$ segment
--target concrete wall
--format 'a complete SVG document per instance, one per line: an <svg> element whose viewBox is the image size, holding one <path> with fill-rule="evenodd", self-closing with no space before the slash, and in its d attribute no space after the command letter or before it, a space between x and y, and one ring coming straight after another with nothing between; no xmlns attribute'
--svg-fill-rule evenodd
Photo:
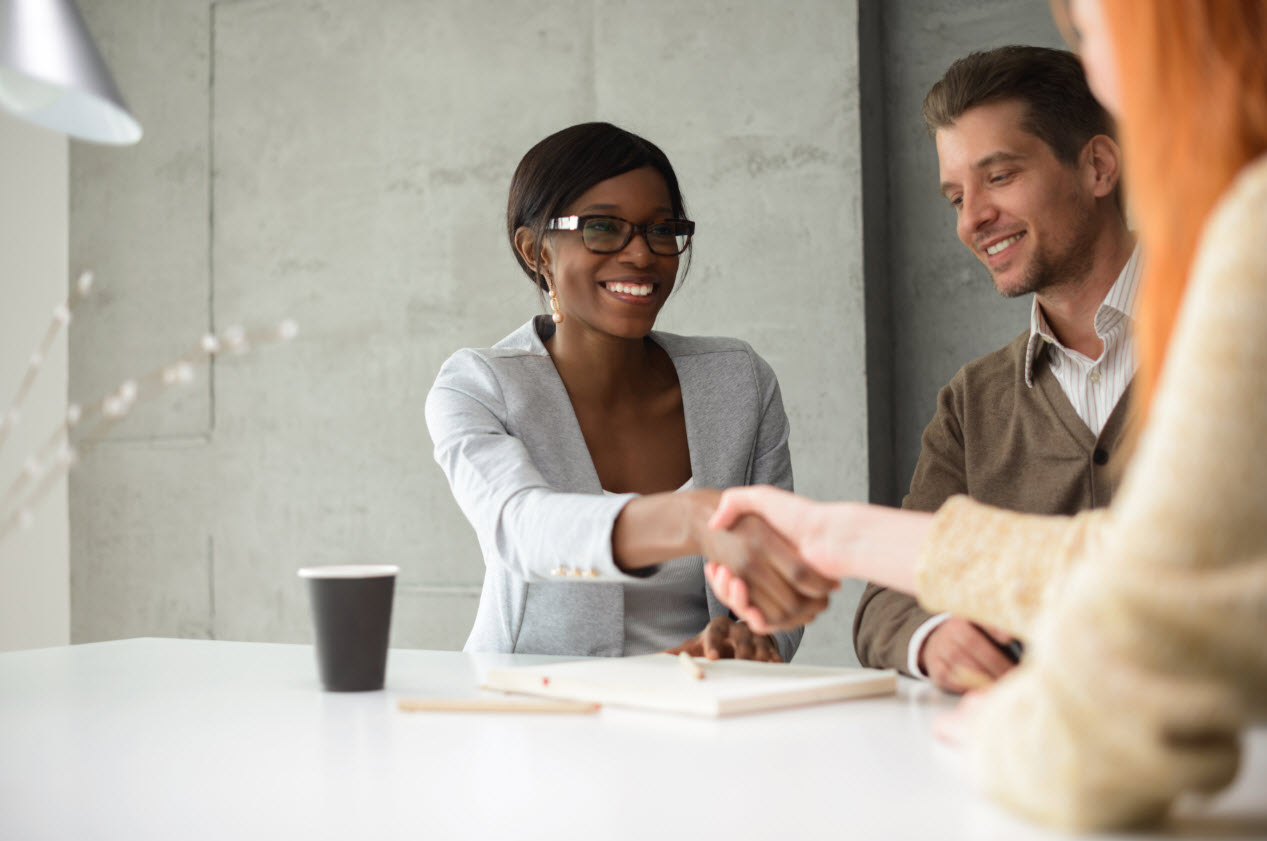
<svg viewBox="0 0 1267 841"><path fill-rule="evenodd" d="M55 306L65 301L67 292L67 142L64 136L23 123L0 112L0 415L6 412L26 372L31 355L43 339ZM59 482L35 509L31 528L0 537L0 651L67 644L70 634L68 522L66 484ZM0 506L26 458L41 446L66 412L67 366L66 333L61 333L44 359L39 376L23 405L21 422L0 446Z"/></svg>
<svg viewBox="0 0 1267 841"><path fill-rule="evenodd" d="M78 400L177 355L205 329L295 317L303 331L297 343L218 362L195 385L140 409L85 461L71 484L73 635L76 642L146 634L296 642L309 638L305 598L294 569L314 562L391 561L403 566L393 630L395 646L458 647L469 629L483 574L478 548L430 454L421 405L440 362L457 347L490 344L540 310L533 288L519 275L503 236L505 194L514 165L532 143L556 129L582 120L608 119L654 139L674 161L699 232L692 273L661 319L667 331L744 336L780 374L792 425L797 487L818 498L868 498L869 476L857 8L839 0L774 3L577 0L480 2L287 0L82 0L81 7L147 135L138 147L121 151L75 147L71 162L71 268L95 267L102 290L71 336L71 394ZM806 661L851 663L852 587L806 637Z"/></svg>
<svg viewBox="0 0 1267 841"><path fill-rule="evenodd" d="M779 372L791 420L798 488L812 496L896 502L907 485L937 390L962 363L1004 343L1025 327L1028 301L1003 301L953 232L953 214L936 193L936 154L918 116L923 94L953 59L974 49L1015 42L1057 45L1045 5L1011 0L800 0L786 3L575 0L450 3L401 0L83 0L81 6L147 134L140 146L122 151L76 146L71 155L71 264L98 270L103 287L71 335L71 394L79 400L178 354L205 329L294 316L304 330L298 343L216 363L194 386L145 407L95 450L71 482L73 638L82 641L146 634L268 640L307 640L306 606L293 569L308 563L391 561L403 566L392 642L401 646L458 647L470 626L482 573L477 546L431 458L421 407L436 368L455 347L492 343L538 310L536 295L514 267L502 230L506 186L518 157L543 135L579 120L608 119L654 139L675 162L699 233L692 275L662 316L663 329L747 337ZM848 627L858 588L850 586L805 638L805 661L853 663Z"/></svg>
<svg viewBox="0 0 1267 841"><path fill-rule="evenodd" d="M1013 0L904 0L879 4L882 10L885 102L884 126L887 161L888 275L891 321L893 497L878 500L897 503L906 491L917 460L921 433L934 412L937 392L964 363L1002 346L1027 327L1031 297L1006 301L995 292L987 271L956 238L953 210L939 194L936 151L923 126L920 109L924 95L955 59L975 50L1016 43L1063 47L1046 4Z"/></svg>

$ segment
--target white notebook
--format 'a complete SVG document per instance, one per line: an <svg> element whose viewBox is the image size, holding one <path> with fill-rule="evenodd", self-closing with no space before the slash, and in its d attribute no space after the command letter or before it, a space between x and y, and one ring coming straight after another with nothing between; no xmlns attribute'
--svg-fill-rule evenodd
<svg viewBox="0 0 1267 841"><path fill-rule="evenodd" d="M662 653L625 658L596 658L543 665L490 670L487 675L486 688L527 694L714 717L867 696L890 694L896 690L896 673L891 670L805 666L737 660L692 660L704 672L701 680L690 675L677 656Z"/></svg>

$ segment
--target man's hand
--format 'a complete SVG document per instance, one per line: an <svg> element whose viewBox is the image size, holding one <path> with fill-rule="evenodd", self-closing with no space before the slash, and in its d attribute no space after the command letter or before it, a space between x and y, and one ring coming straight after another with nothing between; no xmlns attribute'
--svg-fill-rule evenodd
<svg viewBox="0 0 1267 841"><path fill-rule="evenodd" d="M783 660L771 636L754 634L745 623L725 617L718 617L711 620L702 632L667 652L675 655L684 652L694 657L704 657L710 660L725 659L740 659L779 663Z"/></svg>
<svg viewBox="0 0 1267 841"><path fill-rule="evenodd" d="M965 619L952 616L936 627L924 641L919 654L919 665L935 685L944 690L959 693L980 689L990 685L1017 664L1000 648L1013 641L1012 637L1000 631L985 629Z"/></svg>
<svg viewBox="0 0 1267 841"><path fill-rule="evenodd" d="M761 634L805 624L827 607L829 593L840 586L838 581L824 577L805 564L788 541L758 516L742 516L726 531L705 528L699 537L701 552L712 565L723 565L743 580L742 601L731 604L726 593L714 588L714 595L734 610L737 605L747 613L735 612L745 620L751 616L760 622L751 628Z"/></svg>

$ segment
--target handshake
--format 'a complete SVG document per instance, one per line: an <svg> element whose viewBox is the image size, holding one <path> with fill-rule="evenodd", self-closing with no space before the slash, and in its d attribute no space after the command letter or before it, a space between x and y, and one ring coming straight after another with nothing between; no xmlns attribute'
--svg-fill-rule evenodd
<svg viewBox="0 0 1267 841"><path fill-rule="evenodd" d="M827 607L830 594L850 572L844 562L848 545L842 532L850 521L850 503L821 504L772 486L734 488L721 493L714 513L698 536L699 550L706 560L705 574L715 595L756 633L765 634L806 624Z"/></svg>

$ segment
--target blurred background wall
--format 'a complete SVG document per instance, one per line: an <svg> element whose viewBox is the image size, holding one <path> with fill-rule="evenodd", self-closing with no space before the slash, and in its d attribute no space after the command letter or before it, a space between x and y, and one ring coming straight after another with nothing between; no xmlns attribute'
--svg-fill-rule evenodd
<svg viewBox="0 0 1267 841"><path fill-rule="evenodd" d="M32 354L50 325L53 309L65 299L67 287L67 190L68 166L66 138L0 113L0 289L0 414L6 413L27 371ZM69 555L69 525L66 486L59 482L35 513L30 527L0 539L0 651L61 645L70 641ZM66 333L62 330L40 365L39 374L21 408L21 420L0 438L0 499L4 499L27 459L65 414L68 370Z"/></svg>
<svg viewBox="0 0 1267 841"><path fill-rule="evenodd" d="M307 641L306 603L294 569L306 564L373 561L401 564L392 644L409 647L460 648L472 621L483 571L478 547L432 458L421 406L440 363L457 347L490 345L541 310L535 291L518 272L504 237L505 196L513 166L537 139L574 122L606 119L650 138L673 160L698 229L691 274L661 315L661 330L744 337L774 365L790 417L797 488L814 497L898 502L910 475L937 390L961 364L1005 342L1025 327L1028 301L1001 301L980 266L954 238L952 213L937 193L936 154L919 118L922 95L956 56L1002 43L1059 43L1044 4L1011 0L789 0L785 2L520 0L79 0L86 19L146 135L139 145L119 150L72 144L69 156L69 270L95 269L100 285L70 329L69 398L88 399L179 354L205 330L295 318L303 331L295 343L219 360L195 384L138 410L78 467L69 485L70 636L77 642L143 635ZM807 662L854 664L849 625L859 588L850 586L806 635L800 658Z"/></svg>

